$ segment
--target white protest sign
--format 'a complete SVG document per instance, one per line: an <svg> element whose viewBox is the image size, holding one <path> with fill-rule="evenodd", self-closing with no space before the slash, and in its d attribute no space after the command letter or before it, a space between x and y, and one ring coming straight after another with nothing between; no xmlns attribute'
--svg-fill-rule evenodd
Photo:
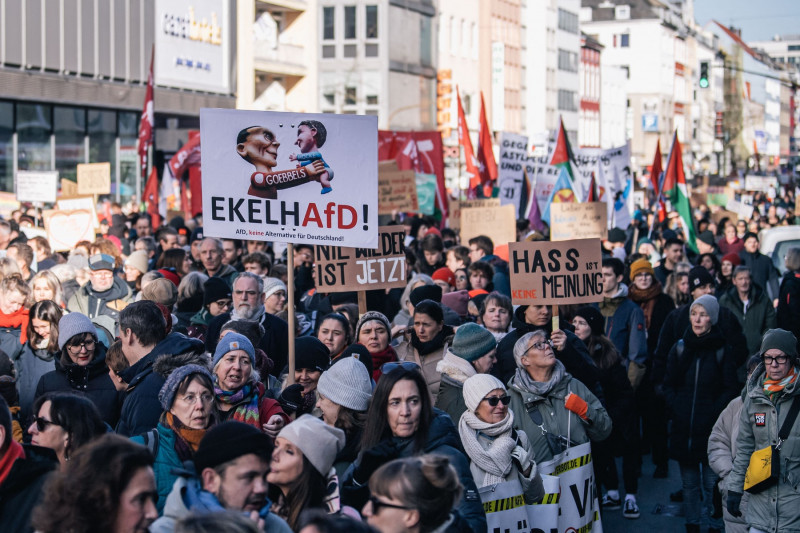
<svg viewBox="0 0 800 533"><path fill-rule="evenodd" d="M544 212L553 189L557 181L560 172L560 168L544 163L537 162L532 165L532 170L529 174L529 178L533 184L534 194L539 206L540 213Z"/></svg>
<svg viewBox="0 0 800 533"><path fill-rule="evenodd" d="M487 531L522 531L535 533L555 531L558 527L559 501L560 482L558 476L541 475L545 493L541 502L536 504L525 504L521 483L517 480L479 487L479 492L487 522Z"/></svg>
<svg viewBox="0 0 800 533"><path fill-rule="evenodd" d="M219 109L202 109L200 113L202 145L202 184L205 235L214 237L373 248L378 245L378 203L377 116L289 113Z"/></svg>
<svg viewBox="0 0 800 533"><path fill-rule="evenodd" d="M522 184L524 180L524 170L528 163L528 137L508 132L501 132L498 166L498 179L499 197L502 205L509 204L514 205L515 212L519 211L522 189Z"/></svg>
<svg viewBox="0 0 800 533"><path fill-rule="evenodd" d="M57 194L58 171L18 171L16 175L16 199L21 202L55 203Z"/></svg>

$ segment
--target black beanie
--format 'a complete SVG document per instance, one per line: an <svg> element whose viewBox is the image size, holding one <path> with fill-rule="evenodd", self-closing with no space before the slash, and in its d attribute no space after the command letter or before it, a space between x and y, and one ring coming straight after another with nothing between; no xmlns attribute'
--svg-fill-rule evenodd
<svg viewBox="0 0 800 533"><path fill-rule="evenodd" d="M220 278L214 277L210 277L204 284L203 308L212 303L222 299L227 299L231 298L231 289L225 281Z"/></svg>
<svg viewBox="0 0 800 533"><path fill-rule="evenodd" d="M415 307L420 302L424 300L432 300L438 303L441 303L442 297L442 288L437 285L434 284L430 285L423 285L412 290L409 296L409 300Z"/></svg>
<svg viewBox="0 0 800 533"><path fill-rule="evenodd" d="M324 372L330 365L330 354L329 350L320 340L315 337L304 336L306 337L299 337L295 339L295 369L300 369L305 368Z"/></svg>
<svg viewBox="0 0 800 533"><path fill-rule="evenodd" d="M600 336L604 334L604 318L599 310L592 306L584 306L575 311L574 315L583 318L587 322L591 329L592 335L596 336Z"/></svg>
<svg viewBox="0 0 800 533"><path fill-rule="evenodd" d="M689 273L689 278L690 292L697 288L709 284L714 284L714 279L705 267L699 265L692 268Z"/></svg>
<svg viewBox="0 0 800 533"><path fill-rule="evenodd" d="M206 468L213 468L248 454L254 454L267 461L270 460L273 446L270 438L253 426L237 421L227 421L213 427L205 433L194 456L194 462L198 475Z"/></svg>

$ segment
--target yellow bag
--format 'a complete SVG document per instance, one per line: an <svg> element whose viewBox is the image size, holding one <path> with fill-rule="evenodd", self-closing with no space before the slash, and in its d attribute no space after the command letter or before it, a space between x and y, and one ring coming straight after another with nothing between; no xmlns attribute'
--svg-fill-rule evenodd
<svg viewBox="0 0 800 533"><path fill-rule="evenodd" d="M745 476L743 489L752 494L758 493L768 488L777 483L780 473L780 450L773 446L769 446L753 452Z"/></svg>

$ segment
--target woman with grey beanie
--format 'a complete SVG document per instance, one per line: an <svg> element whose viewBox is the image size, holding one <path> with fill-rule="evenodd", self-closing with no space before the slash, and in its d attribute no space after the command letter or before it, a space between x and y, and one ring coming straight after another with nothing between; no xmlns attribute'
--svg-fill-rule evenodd
<svg viewBox="0 0 800 533"><path fill-rule="evenodd" d="M341 477L358 456L362 431L366 422L366 415L372 396L372 386L371 379L364 365L354 357L343 357L322 374L317 385L317 406L322 412L322 419L326 424L343 430L345 434L345 445L336 458L334 465L337 475Z"/></svg>

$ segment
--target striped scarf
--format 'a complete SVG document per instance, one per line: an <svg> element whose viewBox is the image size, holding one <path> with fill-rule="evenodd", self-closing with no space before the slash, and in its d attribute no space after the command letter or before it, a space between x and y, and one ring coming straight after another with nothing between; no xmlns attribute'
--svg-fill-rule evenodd
<svg viewBox="0 0 800 533"><path fill-rule="evenodd" d="M795 367L793 366L785 377L779 380L773 380L769 379L765 376L763 387L764 391L770 398L770 400L774 402L774 396L778 393L782 392L786 386L796 381L798 374Z"/></svg>
<svg viewBox="0 0 800 533"><path fill-rule="evenodd" d="M236 406L231 416L232 420L242 422L255 427L261 431L260 415L259 411L260 399L264 393L263 385L259 383L249 383L236 391L225 391L216 386L214 388L217 401L222 403Z"/></svg>

